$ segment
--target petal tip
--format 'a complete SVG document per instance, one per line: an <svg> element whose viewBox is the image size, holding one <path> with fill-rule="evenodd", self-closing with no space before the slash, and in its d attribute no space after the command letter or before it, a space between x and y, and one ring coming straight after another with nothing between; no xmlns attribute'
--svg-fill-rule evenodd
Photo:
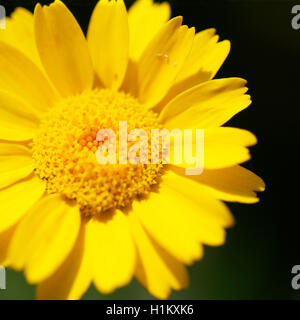
<svg viewBox="0 0 300 320"><path fill-rule="evenodd" d="M42 7L40 3L37 3L35 6L34 11L34 15L35 15L41 11L42 9Z"/></svg>

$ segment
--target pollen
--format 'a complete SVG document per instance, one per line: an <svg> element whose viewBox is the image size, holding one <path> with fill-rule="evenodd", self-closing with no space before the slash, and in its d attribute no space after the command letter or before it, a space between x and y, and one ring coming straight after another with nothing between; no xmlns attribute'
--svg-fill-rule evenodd
<svg viewBox="0 0 300 320"><path fill-rule="evenodd" d="M77 202L83 214L88 216L102 213L110 209L127 207L138 196L147 194L158 181L162 168L162 164L132 164L128 162L127 164L115 163L99 164L96 159L96 152L102 142L96 140L97 132L102 129L112 129L118 138L120 121L127 121L128 132L134 129L143 129L151 136L151 129L159 128L157 115L139 103L136 99L125 93L112 91L108 89L94 89L86 91L81 94L59 100L51 110L47 112L41 121L38 133L33 141L33 157L35 164L35 171L46 183L48 194L59 193L66 198ZM149 159L151 156L151 148L149 148Z"/></svg>

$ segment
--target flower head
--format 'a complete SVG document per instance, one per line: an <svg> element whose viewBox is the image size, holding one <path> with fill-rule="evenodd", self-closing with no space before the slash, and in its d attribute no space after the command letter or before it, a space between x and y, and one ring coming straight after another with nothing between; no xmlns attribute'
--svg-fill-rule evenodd
<svg viewBox="0 0 300 320"><path fill-rule="evenodd" d="M151 0L138 0L127 13L123 0L100 0L95 8L91 18L86 39L74 17L61 1L57 0L49 6L36 5L34 15L19 7L7 21L7 29L0 32L0 264L24 271L28 282L37 284L37 298L79 299L93 282L100 292L109 293L129 283L134 275L155 298L167 298L171 291L185 288L189 282L185 266L203 257L203 245L222 245L225 240L225 228L233 225L233 217L222 201L253 203L258 201L255 192L264 190L264 183L259 177L239 165L251 158L247 147L256 143L256 138L246 130L221 126L251 103L245 80L238 78L212 80L228 54L231 44L227 41L219 42L213 28L195 34L195 29L182 25L182 17L170 19L170 6L166 3L156 4ZM100 129L111 129L120 137L120 121L125 121L128 131L138 129L150 134L153 129L205 129L204 173L187 177L184 172L189 163L177 164L173 160L167 165L161 161L154 163L113 163L99 164L96 159L97 151L108 142L97 138ZM117 144L114 151L118 159L133 146L133 140L129 140L124 144ZM154 146L143 153L146 158L152 158Z"/></svg>

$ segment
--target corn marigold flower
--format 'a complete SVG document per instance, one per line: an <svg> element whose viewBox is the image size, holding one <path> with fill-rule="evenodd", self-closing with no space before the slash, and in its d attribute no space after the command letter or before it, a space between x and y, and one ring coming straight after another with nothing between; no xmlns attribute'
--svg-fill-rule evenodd
<svg viewBox="0 0 300 320"><path fill-rule="evenodd" d="M213 28L195 34L195 29L182 25L182 16L171 19L169 3L154 4L152 0L138 0L127 13L123 0L99 0L91 17L86 39L74 17L61 1L56 0L49 6L37 5L33 14L22 8L17 8L7 21L7 28L0 33L0 264L24 272L28 283L37 284L37 299L80 299L92 282L101 293L109 293L129 283L134 275L154 297L166 299L171 291L185 288L189 284L186 267L203 256L203 245L218 246L225 242L225 228L232 226L234 219L223 201L247 203L258 202L256 192L265 190L261 178L239 165L250 158L248 147L256 143L255 135L245 130L221 126L251 103L244 80L239 78L213 79L231 49L229 41L220 41ZM98 129L111 128L118 132L119 120L128 121L128 128L142 128L147 132L153 128L205 128L204 172L200 175L185 176L184 165L168 164L115 164L99 165L94 157L100 142L95 139Z"/></svg>

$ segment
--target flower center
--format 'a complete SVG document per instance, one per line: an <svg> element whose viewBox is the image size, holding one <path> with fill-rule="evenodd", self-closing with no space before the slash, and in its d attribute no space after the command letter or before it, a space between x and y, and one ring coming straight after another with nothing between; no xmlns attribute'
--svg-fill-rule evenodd
<svg viewBox="0 0 300 320"><path fill-rule="evenodd" d="M151 129L159 128L157 115L143 106L134 98L124 93L116 92L106 89L96 89L86 91L80 95L70 97L62 99L45 115L41 122L39 132L33 142L33 157L36 167L35 171L41 178L46 181L48 194L57 193L63 194L66 198L77 202L82 212L87 215L93 215L114 208L121 208L129 205L136 196L148 193L152 185L156 184L162 168L162 164L133 164L129 162L125 164L115 163L99 164L96 159L96 152L100 145L104 143L96 140L97 132L102 129L112 129L118 138L120 121L127 121L127 128L128 132L134 129L144 129L150 137ZM115 148L118 155L119 149L118 141Z"/></svg>

